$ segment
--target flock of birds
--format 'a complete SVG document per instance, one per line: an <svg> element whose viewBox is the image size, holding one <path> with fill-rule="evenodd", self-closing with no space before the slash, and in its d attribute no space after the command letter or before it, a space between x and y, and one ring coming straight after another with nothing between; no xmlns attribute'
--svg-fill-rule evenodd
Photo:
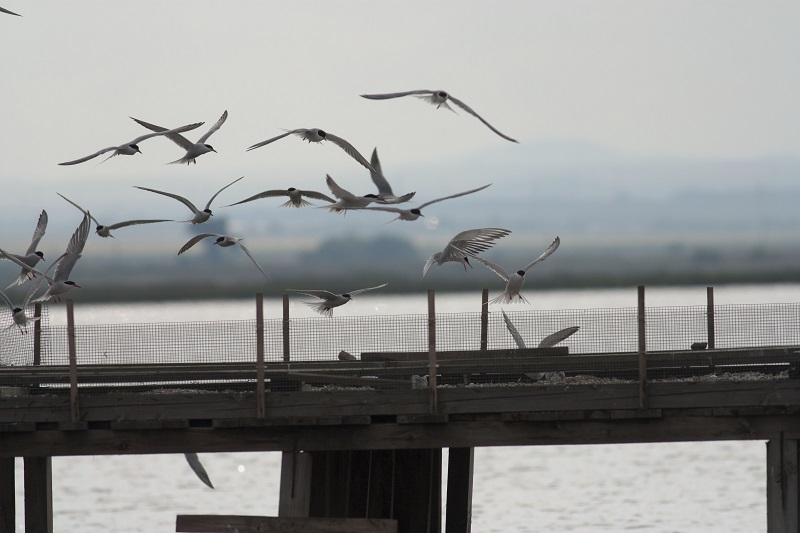
<svg viewBox="0 0 800 533"><path fill-rule="evenodd" d="M410 208L399 207L415 197L415 191L397 196L383 174L376 148L369 161L349 142L338 136L317 128L296 128L252 145L246 151L254 150L290 136L296 136L311 143L331 142L369 171L378 192L361 195L354 194L338 185L330 175L325 176L331 196L317 191L292 188L267 190L226 206L230 207L265 198L289 197L280 207L300 208L313 205L309 200L326 202L320 207L336 213L346 213L351 210L386 212L396 215L393 220L413 222L424 216L422 210L435 203L477 193L487 188L490 184L427 201ZM173 219L144 219L102 224L80 205L59 194L64 199L82 212L83 218L69 241L65 252L44 271L37 268L44 255L38 248L47 227L47 211L42 211L28 249L23 254L13 254L0 248L0 258L12 261L20 267L20 273L5 290L30 281L30 288L21 304L15 305L5 292L0 291L0 296L11 311L14 324L24 333L32 319L26 315L25 309L29 304L49 300L59 301L64 293L80 285L70 279L72 270L81 256L93 222L97 236L112 237L111 231L130 226L166 222ZM560 246L560 238L556 238L542 254L519 270L508 270L477 255L494 246L497 240L510 234L510 230L499 228L467 229L454 236L441 251L430 256L423 269L423 278L432 266L453 262L461 263L466 271L472 259L488 268L506 282L505 290L490 302L527 302L520 293L528 270L551 255ZM201 127L205 123L197 122L174 128L167 128L130 117L149 132L123 144L109 146L82 157L58 164L64 166L81 164L108 153L105 161L116 156L141 154L139 145L146 140L164 137L174 142L184 151L183 155L169 164L196 164L199 156L217 151L207 142L224 124L228 117L226 110L210 128L194 142L182 135ZM512 142L519 142L496 129L465 103L442 90L416 90L394 93L360 95L369 100L382 100L411 96L420 98L436 106L454 111L450 104L474 116L500 137ZM377 286L359 289L340 294L318 289L286 289L318 299L306 303L321 315L332 316L333 309L347 303L356 295L385 287L384 283ZM196 225L207 222L213 214L211 206L218 195L242 179L241 176L221 188L201 207L180 194L143 187L137 189L171 198L183 204L192 214L185 222ZM208 232L195 235L179 249L178 254L182 254L204 239L213 239L213 244L222 247L238 247L245 253L263 276L267 278L266 272L239 237ZM41 294L36 295L46 281L47 285Z"/></svg>

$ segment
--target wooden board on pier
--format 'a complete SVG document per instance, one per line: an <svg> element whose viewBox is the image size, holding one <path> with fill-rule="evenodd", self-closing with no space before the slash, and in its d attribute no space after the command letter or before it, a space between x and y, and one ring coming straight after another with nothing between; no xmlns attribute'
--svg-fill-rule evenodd
<svg viewBox="0 0 800 533"><path fill-rule="evenodd" d="M486 360L552 356L564 356L569 355L569 347L550 347L545 348L505 349L479 350L437 351L436 358L440 361L470 359L482 359ZM405 361L428 360L429 352L424 352L362 352L361 360L366 362L381 361Z"/></svg>
<svg viewBox="0 0 800 533"><path fill-rule="evenodd" d="M389 519L355 518L318 518L272 517L229 515L178 515L176 522L176 532L191 533L197 532L210 533L326 533L397 533L397 520Z"/></svg>

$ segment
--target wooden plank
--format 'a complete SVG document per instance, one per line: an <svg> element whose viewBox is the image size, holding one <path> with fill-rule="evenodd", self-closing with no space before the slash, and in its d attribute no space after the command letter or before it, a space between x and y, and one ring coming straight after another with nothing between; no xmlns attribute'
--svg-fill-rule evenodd
<svg viewBox="0 0 800 533"><path fill-rule="evenodd" d="M437 377L438 373L436 343L436 326L435 303L435 292L430 288L427 293L428 297L428 352L427 356L428 366L427 372L428 378L429 412L435 415L438 411Z"/></svg>
<svg viewBox="0 0 800 533"><path fill-rule="evenodd" d="M71 422L77 422L80 420L80 411L78 395L77 361L74 316L73 305L73 301L69 298L66 302L67 314L67 323L69 360L70 404Z"/></svg>
<svg viewBox="0 0 800 533"><path fill-rule="evenodd" d="M405 380L384 379L375 377L346 376L305 372L288 372L284 375L286 379L301 381L311 384L331 384L358 387L387 388L411 388L411 380Z"/></svg>
<svg viewBox="0 0 800 533"><path fill-rule="evenodd" d="M647 367L646 344L645 288L646 287L639 285L638 290L637 325L638 329L638 371L639 393L639 407L644 410L647 406Z"/></svg>
<svg viewBox="0 0 800 533"><path fill-rule="evenodd" d="M462 448L449 448L448 459L448 468L446 522L446 533L470 533L471 529L474 458L474 447Z"/></svg>
<svg viewBox="0 0 800 533"><path fill-rule="evenodd" d="M24 461L25 526L25 533L53 533L52 480L52 459L48 456L25 456Z"/></svg>
<svg viewBox="0 0 800 533"><path fill-rule="evenodd" d="M176 532L191 533L397 533L397 521L386 519L340 518L265 517L257 516L224 515L178 515L176 522Z"/></svg>
<svg viewBox="0 0 800 533"><path fill-rule="evenodd" d="M263 293L257 293L256 298L256 335L257 351L256 366L256 416L262 419L265 415L265 371L264 367L265 359L264 332Z"/></svg>
<svg viewBox="0 0 800 533"><path fill-rule="evenodd" d="M414 449L398 450L396 454L394 501L394 512L398 522L398 531L411 533L420 532L437 533L441 531L441 493L442 449Z"/></svg>
<svg viewBox="0 0 800 533"><path fill-rule="evenodd" d="M503 349L479 350L437 351L437 358L441 361L471 359L497 359L527 357L558 356L564 356L569 354L569 347L551 347L546 348ZM408 361L427 360L429 352L362 352L360 360L366 362L389 361Z"/></svg>
<svg viewBox="0 0 800 533"><path fill-rule="evenodd" d="M279 517L308 517L311 494L312 454L296 451L282 453L279 508Z"/></svg>
<svg viewBox="0 0 800 533"><path fill-rule="evenodd" d="M2 457L0 460L0 533L16 533L16 510L15 487L15 457Z"/></svg>
<svg viewBox="0 0 800 533"><path fill-rule="evenodd" d="M798 440L789 438L782 433L775 438L771 439L767 443L767 517L768 533L780 533L800 530L800 515L798 506L800 494L798 483Z"/></svg>

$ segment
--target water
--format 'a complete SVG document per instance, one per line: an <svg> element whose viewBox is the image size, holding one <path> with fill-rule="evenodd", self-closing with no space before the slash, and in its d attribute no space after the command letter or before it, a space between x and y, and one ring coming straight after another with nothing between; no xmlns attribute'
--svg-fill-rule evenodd
<svg viewBox="0 0 800 533"><path fill-rule="evenodd" d="M648 444L476 448L473 496L473 532L567 531L585 533L614 531L755 533L766 531L766 457L764 441ZM278 510L280 459L279 453L224 453L200 455L217 490L208 489L193 475L182 455L59 457L53 459L53 503L55 531L96 531L135 532L174 531L176 514L244 514L276 516ZM207 302L175 302L114 305L75 304L77 324L169 321L242 320L255 318L255 302L238 300ZM635 307L636 289L529 292L530 305L503 306L512 310ZM375 294L365 295L336 310L334 315L423 314L428 310L425 295L400 296ZM723 286L715 289L715 304L800 302L800 284ZM649 288L646 294L647 306L705 305L705 287ZM436 312L478 311L480 307L480 294L438 295ZM23 531L22 460L17 460L17 531ZM292 298L291 315L297 317L314 316L299 298ZM281 301L266 300L265 317L281 317ZM64 324L63 312L51 306L51 325Z"/></svg>

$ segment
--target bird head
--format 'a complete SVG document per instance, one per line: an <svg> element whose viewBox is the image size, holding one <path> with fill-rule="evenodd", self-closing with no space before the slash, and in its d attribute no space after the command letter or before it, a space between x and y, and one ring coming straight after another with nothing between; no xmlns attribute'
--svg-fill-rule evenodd
<svg viewBox="0 0 800 533"><path fill-rule="evenodd" d="M36 255L42 260L44 260L44 256L42 252L40 251L36 251L35 254Z"/></svg>

